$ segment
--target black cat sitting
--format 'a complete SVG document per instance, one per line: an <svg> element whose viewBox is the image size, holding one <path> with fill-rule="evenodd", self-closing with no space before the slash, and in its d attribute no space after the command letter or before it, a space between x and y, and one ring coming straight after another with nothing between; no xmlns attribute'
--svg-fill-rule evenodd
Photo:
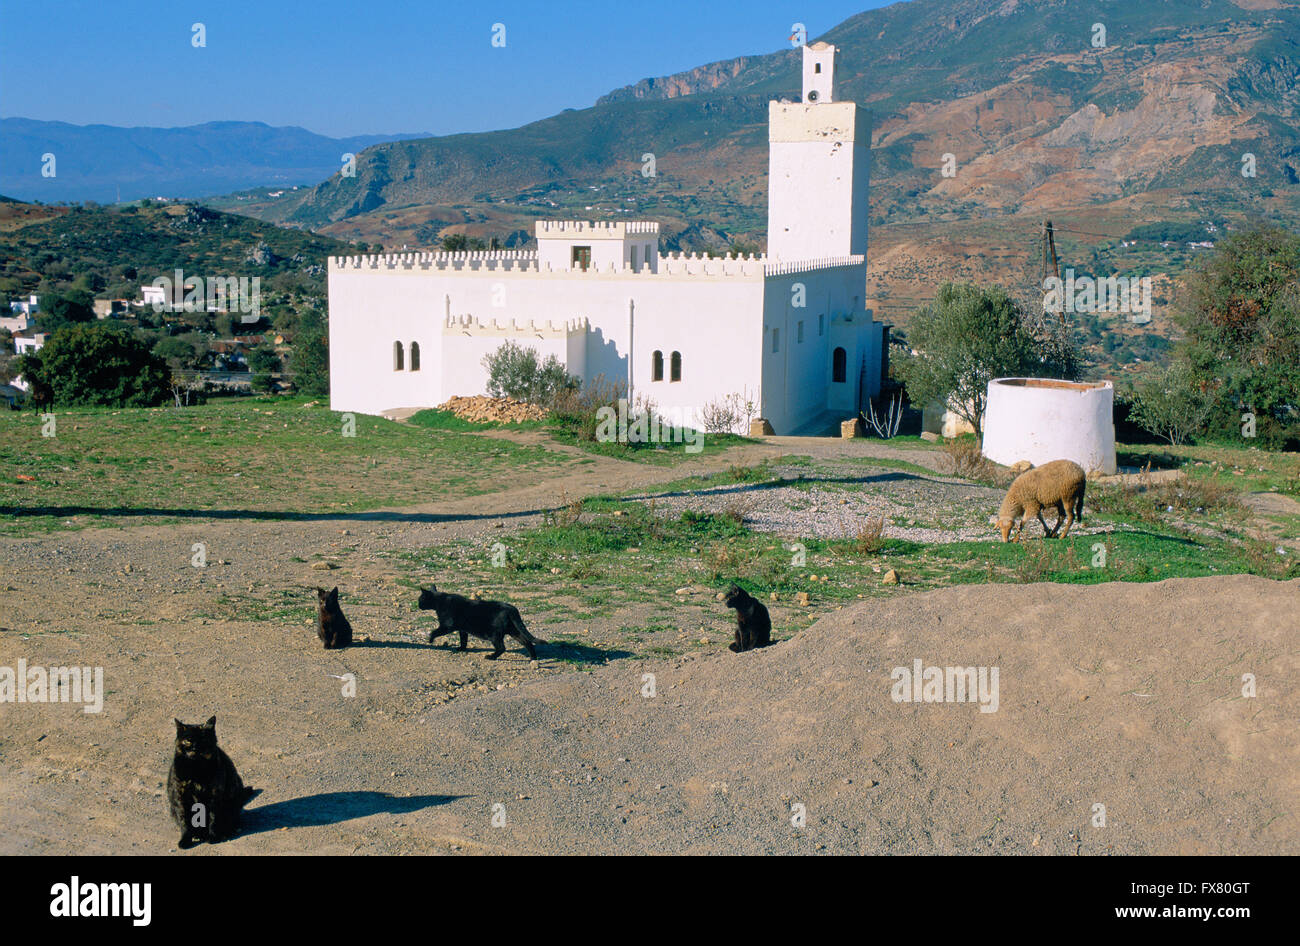
<svg viewBox="0 0 1300 946"><path fill-rule="evenodd" d="M186 849L203 842L216 843L232 836L237 831L243 807L261 791L246 787L230 759L218 745L215 729L216 719L214 715L205 724L187 725L176 719L175 752L167 780L167 794L171 816L183 832L178 847Z"/></svg>
<svg viewBox="0 0 1300 946"><path fill-rule="evenodd" d="M770 616L765 606L742 589L733 584L725 591L724 602L727 607L735 609L738 623L735 640L728 648L734 652L740 652L768 646L771 642L770 638L771 626Z"/></svg>
<svg viewBox="0 0 1300 946"><path fill-rule="evenodd" d="M341 611L338 598L338 586L328 593L322 588L316 588L318 603L317 633L323 644L325 649L342 649L352 644L352 630L350 624Z"/></svg>

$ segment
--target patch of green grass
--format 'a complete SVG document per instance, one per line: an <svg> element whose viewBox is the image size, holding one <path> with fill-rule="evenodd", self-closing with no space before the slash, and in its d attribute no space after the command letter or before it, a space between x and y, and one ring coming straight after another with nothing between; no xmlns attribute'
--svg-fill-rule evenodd
<svg viewBox="0 0 1300 946"><path fill-rule="evenodd" d="M563 426L549 426L548 431L557 442L573 446L593 454L635 462L663 466L669 466L699 457L716 455L739 445L756 442L748 438L730 434L717 434L699 433L699 439L691 444L686 443L687 434L678 434L671 437L665 432L664 439L669 442L648 443L606 442L585 440Z"/></svg>
<svg viewBox="0 0 1300 946"><path fill-rule="evenodd" d="M1155 469L1180 469L1189 477L1208 479L1239 491L1273 491L1300 498L1300 454L1267 450L1244 445L1240 447L1213 444L1172 446L1164 445L1117 445L1117 458L1121 466L1145 467L1149 464Z"/></svg>
<svg viewBox="0 0 1300 946"><path fill-rule="evenodd" d="M453 412L434 408L420 411L408 418L407 422L420 428L457 432L474 432L494 429L517 430L535 430L542 429L546 422L541 420L525 421L516 423L482 422L471 421L459 417Z"/></svg>
<svg viewBox="0 0 1300 946"><path fill-rule="evenodd" d="M214 518L284 519L316 514L345 514L495 492L515 480L520 469L549 473L572 465L572 459L560 452L465 432L424 428L364 415L344 415L292 398L227 398L188 408L117 409L83 408L55 411L55 437L42 437L42 416L34 412L0 412L0 534L29 534L83 526Z"/></svg>
<svg viewBox="0 0 1300 946"><path fill-rule="evenodd" d="M869 552L854 539L802 538L804 564L797 567L794 549L776 536L754 532L726 516L687 511L674 519L655 515L648 503L605 498L584 504L575 516L509 536L509 567L490 569L485 544L464 542L401 553L405 566L420 574L453 572L465 586L490 585L492 596L514 601L525 593L533 599L520 607L544 614L547 621L560 621L575 612L547 607L547 595L578 602L583 618L608 615L624 622L616 640L644 656L675 656L694 645L667 635L675 628L713 621L715 638L721 609L711 593L734 581L782 613L780 622L786 633L859 599L965 584L1040 582L1087 584L1243 573L1281 579L1300 576L1300 556L1278 556L1265 542L1227 536L1192 534L1170 522L1116 522L1114 532L1049 540L1034 538L1006 545L995 538L934 545L887 537ZM902 587L882 584L884 573L893 568L902 577ZM627 623L627 616L644 613L652 607L656 621ZM796 604L799 591L809 594L806 608Z"/></svg>

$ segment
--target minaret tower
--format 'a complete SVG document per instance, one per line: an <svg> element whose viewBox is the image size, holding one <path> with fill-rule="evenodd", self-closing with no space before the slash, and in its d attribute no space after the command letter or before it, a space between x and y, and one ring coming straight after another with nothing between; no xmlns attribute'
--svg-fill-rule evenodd
<svg viewBox="0 0 1300 946"><path fill-rule="evenodd" d="M768 256L788 260L867 254L871 124L869 114L853 102L834 101L835 47L822 41L803 48L802 97L801 103L773 102L769 103L769 179Z"/></svg>

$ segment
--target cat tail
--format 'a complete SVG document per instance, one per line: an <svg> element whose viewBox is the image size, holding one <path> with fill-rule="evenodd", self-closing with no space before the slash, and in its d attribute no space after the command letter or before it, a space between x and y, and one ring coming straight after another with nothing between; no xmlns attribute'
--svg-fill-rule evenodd
<svg viewBox="0 0 1300 946"><path fill-rule="evenodd" d="M527 641L532 644L547 644L548 642L532 635L524 624L521 617L516 613L510 616L514 626L519 633L521 639Z"/></svg>

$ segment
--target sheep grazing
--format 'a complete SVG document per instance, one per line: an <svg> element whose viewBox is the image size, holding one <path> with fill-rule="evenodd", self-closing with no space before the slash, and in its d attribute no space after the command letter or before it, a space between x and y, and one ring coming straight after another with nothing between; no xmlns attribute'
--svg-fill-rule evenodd
<svg viewBox="0 0 1300 946"><path fill-rule="evenodd" d="M1078 464L1068 460L1055 460L1020 474L1012 483L998 512L998 525L1004 542L1008 542L1011 529L1015 527L1015 541L1019 541L1025 520L1031 516L1037 516L1048 538L1055 537L1064 522L1060 537L1065 537L1076 518L1082 525L1086 474ZM1056 507L1058 514L1056 525L1049 529L1042 515L1042 509Z"/></svg>

